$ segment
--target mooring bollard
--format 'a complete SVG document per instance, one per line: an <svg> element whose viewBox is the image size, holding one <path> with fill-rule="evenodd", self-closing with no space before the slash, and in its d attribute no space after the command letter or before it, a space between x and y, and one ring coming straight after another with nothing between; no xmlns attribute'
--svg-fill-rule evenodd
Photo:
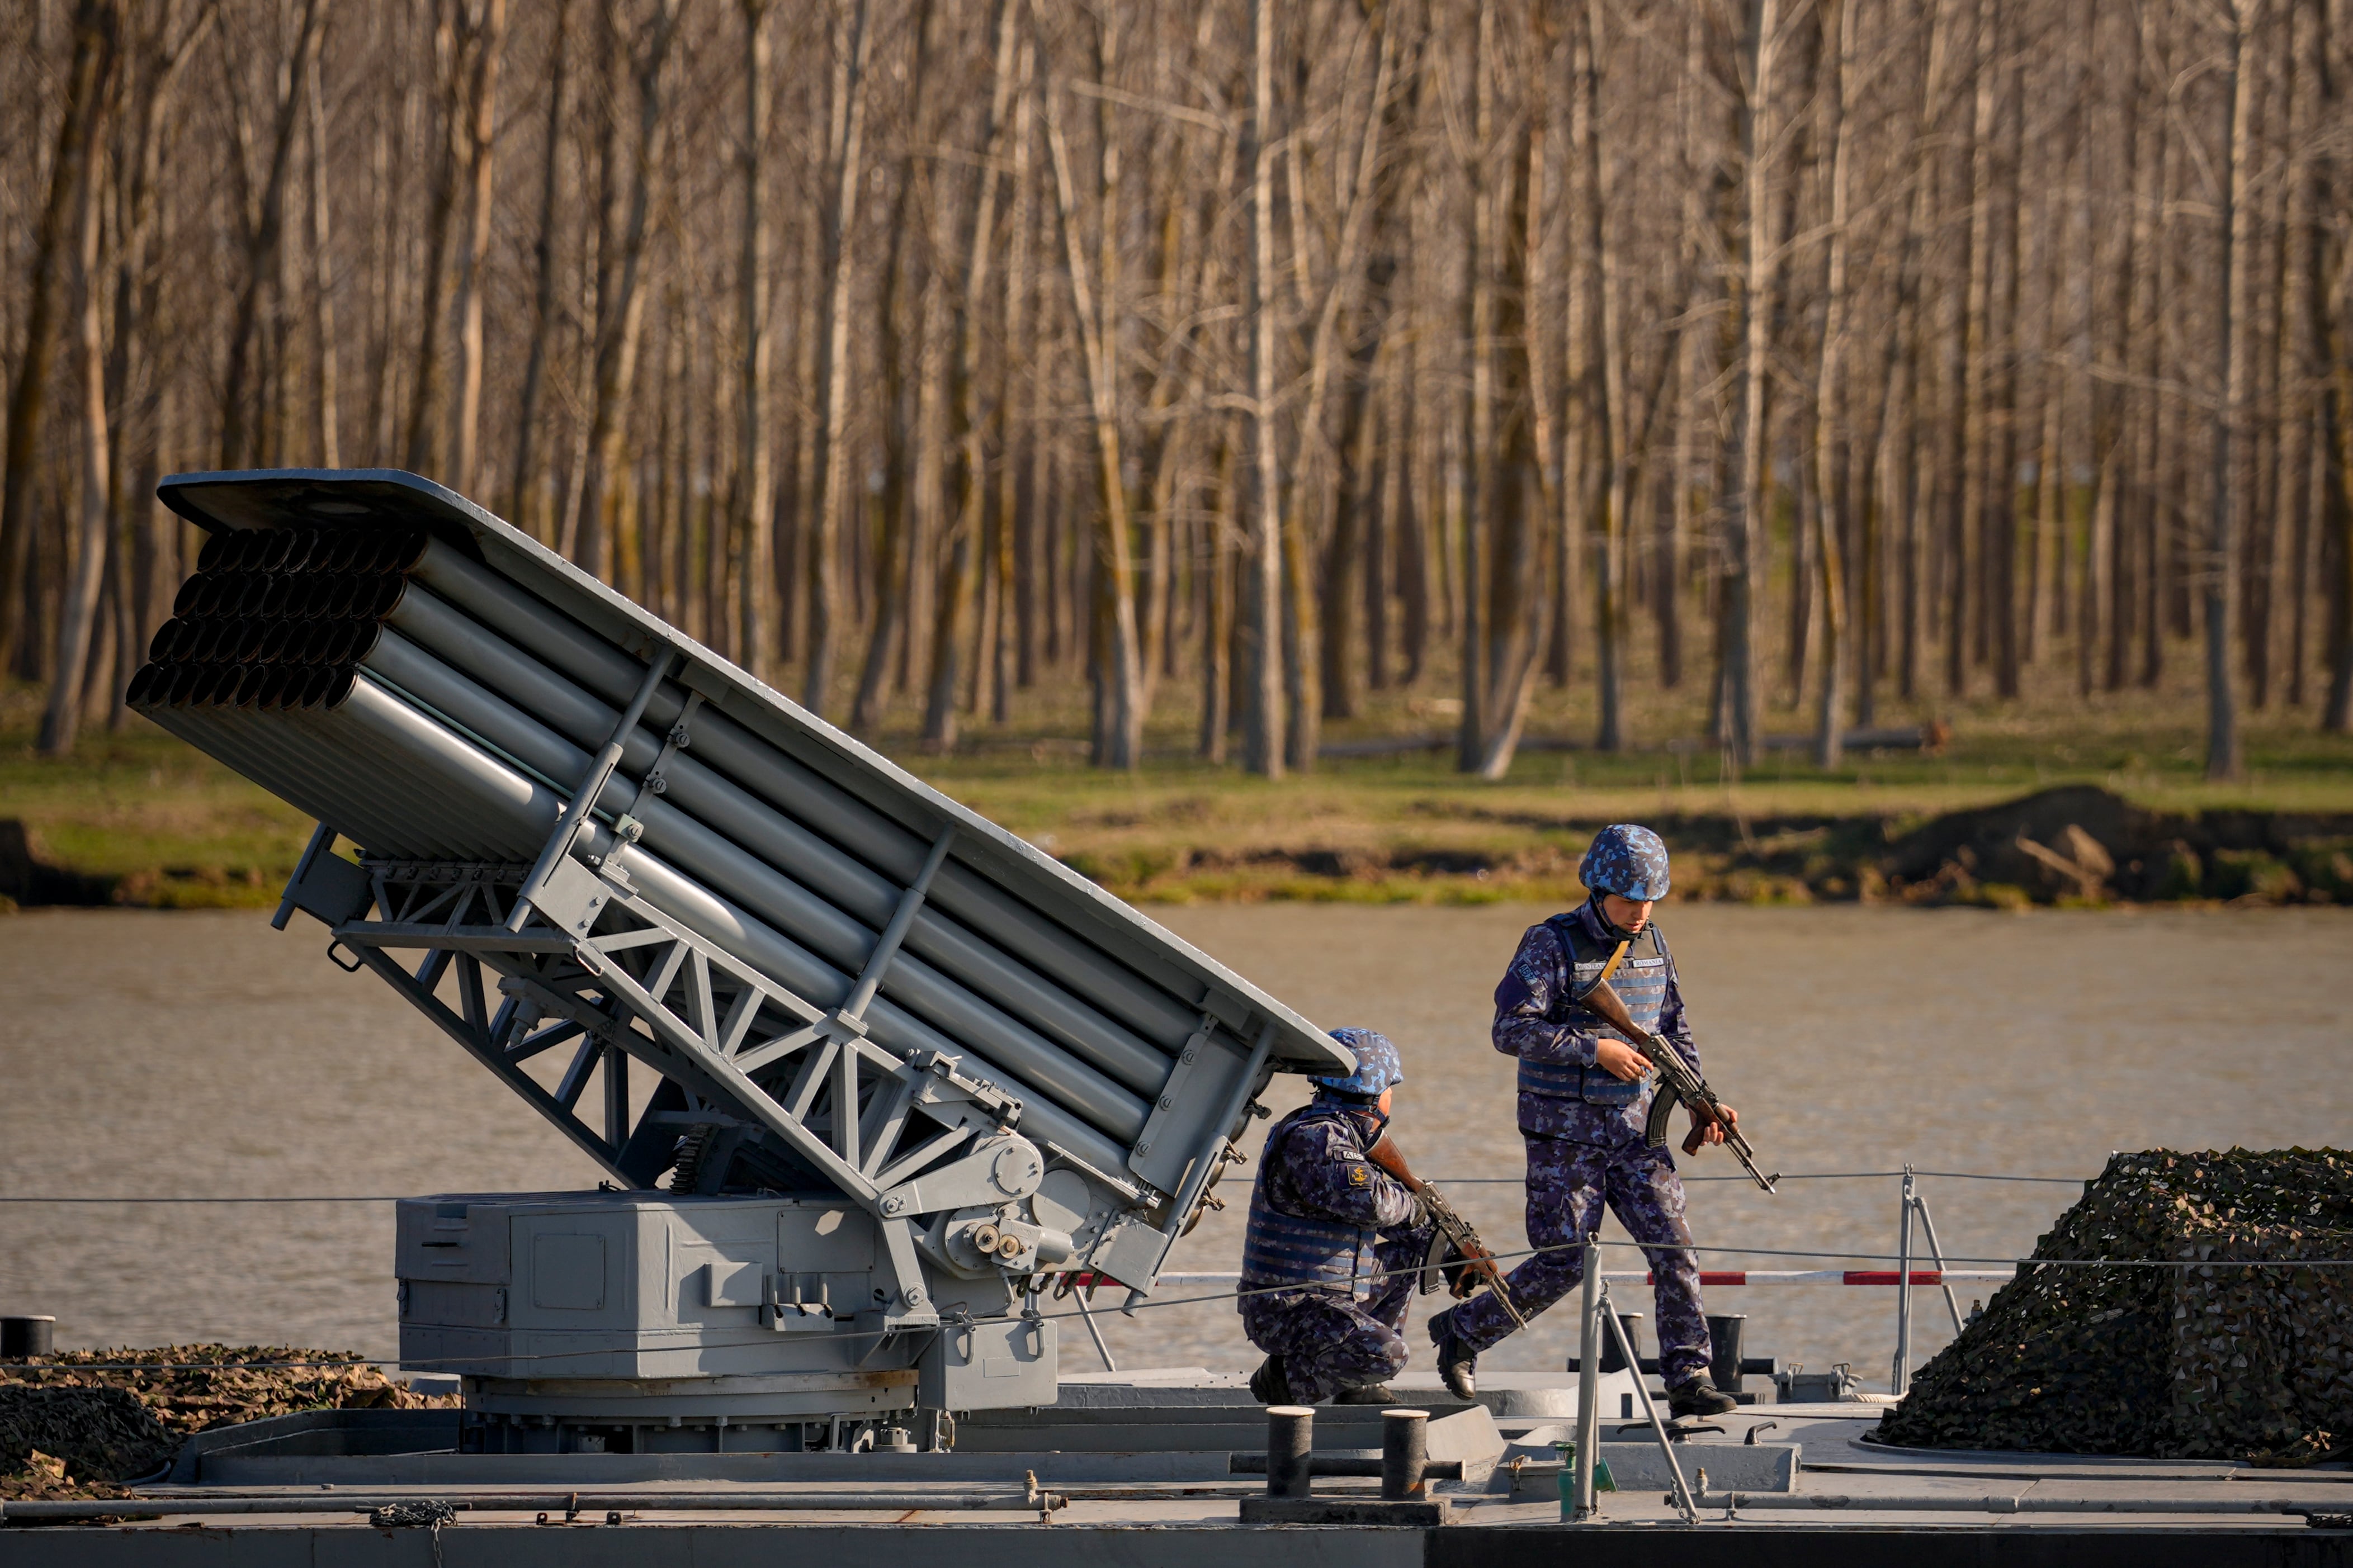
<svg viewBox="0 0 2353 1568"><path fill-rule="evenodd" d="M1599 1370L1605 1375L1629 1370L1628 1364L1613 1339L1605 1336L1599 1354ZM1634 1345L1639 1360L1639 1332L1643 1315L1639 1312L1619 1312L1618 1317L1625 1328L1627 1340Z"/></svg>
<svg viewBox="0 0 2353 1568"><path fill-rule="evenodd" d="M1381 1496L1388 1500L1402 1500L1424 1496L1428 1461L1428 1411L1393 1408L1383 1412L1383 1446L1381 1473Z"/></svg>
<svg viewBox="0 0 2353 1568"><path fill-rule="evenodd" d="M52 1315L0 1317L0 1361L16 1362L53 1354L55 1319Z"/></svg>
<svg viewBox="0 0 2353 1568"><path fill-rule="evenodd" d="M1710 1314L1704 1319L1710 1333L1712 1352L1710 1366L1712 1380L1720 1391L1736 1395L1743 1392L1743 1363L1746 1314Z"/></svg>
<svg viewBox="0 0 2353 1568"><path fill-rule="evenodd" d="M1277 1405L1268 1407L1267 1471L1266 1492L1271 1497L1305 1498L1311 1494L1314 1409L1308 1405Z"/></svg>

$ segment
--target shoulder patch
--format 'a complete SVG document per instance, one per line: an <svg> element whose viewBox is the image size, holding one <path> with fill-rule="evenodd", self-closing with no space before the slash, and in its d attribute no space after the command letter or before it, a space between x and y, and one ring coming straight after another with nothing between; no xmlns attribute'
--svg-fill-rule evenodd
<svg viewBox="0 0 2353 1568"><path fill-rule="evenodd" d="M1370 1172L1368 1167L1363 1164L1352 1163L1347 1166L1349 1184L1353 1187L1365 1187L1370 1185Z"/></svg>

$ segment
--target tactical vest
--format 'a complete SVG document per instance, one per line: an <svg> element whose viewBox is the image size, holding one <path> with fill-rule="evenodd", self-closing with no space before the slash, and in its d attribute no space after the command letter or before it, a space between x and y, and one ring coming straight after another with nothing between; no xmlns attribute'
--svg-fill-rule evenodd
<svg viewBox="0 0 2353 1568"><path fill-rule="evenodd" d="M1615 1038L1615 1032L1596 1014L1570 998L1569 990L1588 990L1600 978L1616 943L1594 942L1574 913L1556 916L1546 922L1562 943L1574 986L1556 995L1546 1016L1546 1023ZM1651 1088L1646 1079L1627 1083L1599 1067L1522 1059L1517 1071L1520 1092L1614 1107L1630 1106ZM1609 980L1637 1026L1653 1030L1665 1000L1671 971L1667 951L1654 923L1630 942L1626 954Z"/></svg>
<svg viewBox="0 0 2353 1568"><path fill-rule="evenodd" d="M1377 1272L1375 1254L1376 1230L1335 1218L1293 1215L1276 1208L1269 1196L1269 1184L1282 1159L1282 1145L1294 1131L1315 1121L1339 1120L1345 1113L1333 1106L1313 1102L1278 1123L1267 1142L1253 1187L1243 1253L1241 1283L1245 1289L1283 1286L1354 1295L1359 1282Z"/></svg>

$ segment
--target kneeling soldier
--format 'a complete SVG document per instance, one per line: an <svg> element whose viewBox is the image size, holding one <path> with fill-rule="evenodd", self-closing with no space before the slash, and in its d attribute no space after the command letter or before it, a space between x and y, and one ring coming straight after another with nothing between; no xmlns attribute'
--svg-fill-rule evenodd
<svg viewBox="0 0 2353 1568"><path fill-rule="evenodd" d="M1399 1331L1430 1237L1421 1200L1367 1157L1388 1126L1393 1088L1404 1079L1396 1046L1374 1030L1344 1027L1332 1033L1356 1056L1356 1071L1345 1078L1317 1078L1315 1100L1278 1121L1267 1136L1250 1202L1239 1307L1246 1334L1269 1357L1250 1380L1250 1393L1262 1403L1392 1404L1385 1381L1404 1368L1409 1352Z"/></svg>

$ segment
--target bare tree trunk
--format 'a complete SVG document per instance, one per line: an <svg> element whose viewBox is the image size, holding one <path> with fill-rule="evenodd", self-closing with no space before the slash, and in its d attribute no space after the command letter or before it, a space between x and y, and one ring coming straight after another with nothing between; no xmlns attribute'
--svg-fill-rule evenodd
<svg viewBox="0 0 2353 1568"><path fill-rule="evenodd" d="M2309 658L2307 610L2317 584L2313 557L2315 513L2315 389L2322 370L2320 356L2327 341L2321 297L2326 287L2321 263L2318 214L2324 200L2311 144L2316 121L2316 107L2326 75L2320 10L2315 0L2287 0L2288 58L2291 100L2287 119L2289 158L2278 378L2281 384L2279 474L2280 512L2292 527L2289 623L2285 649L2286 701L2298 708L2306 701Z"/></svg>
<svg viewBox="0 0 2353 1568"><path fill-rule="evenodd" d="M599 298L593 407L586 455L579 564L596 576L626 582L640 563L630 558L620 509L627 505L628 417L633 395L645 302L642 273L654 173L661 162L668 121L664 110L663 74L684 0L657 0L654 14L645 27L641 51L630 51L629 69L635 79L638 127L630 155L627 215L616 240L611 299ZM617 561L607 553L616 543L622 548Z"/></svg>
<svg viewBox="0 0 2353 1568"><path fill-rule="evenodd" d="M1494 394L1493 358L1496 216L1490 166L1493 151L1494 0L1480 0L1472 64L1472 131L1470 142L1468 193L1472 214L1466 241L1462 342L1469 360L1469 394L1462 414L1460 478L1456 489L1461 507L1459 618L1461 716L1457 742L1457 768L1465 773L1479 771L1488 731L1482 706L1487 694L1486 642L1482 599L1489 581L1482 535L1493 499Z"/></svg>
<svg viewBox="0 0 2353 1568"><path fill-rule="evenodd" d="M851 479L844 448L849 412L849 366L852 254L849 242L856 220L858 193L864 180L863 150L870 39L868 0L849 0L848 16L838 20L829 143L832 163L824 265L827 275L825 321L818 369L823 402L817 433L815 511L809 529L807 652L802 701L811 711L822 714L834 680L845 605L839 578L840 533Z"/></svg>
<svg viewBox="0 0 2353 1568"><path fill-rule="evenodd" d="M79 242L69 227L82 200L115 54L120 13L112 0L79 0L73 17L74 45L47 195L29 258L29 284L24 314L24 342L9 397L5 480L0 480L0 679L11 670L23 628L26 581L35 525L34 493L56 336L55 307L67 274L69 248Z"/></svg>
<svg viewBox="0 0 2353 1568"><path fill-rule="evenodd" d="M306 88L306 117L311 168L309 204L312 265L311 330L318 357L313 434L318 463L325 468L341 468L338 339L335 298L337 285L332 249L327 132L320 71L310 72Z"/></svg>
<svg viewBox="0 0 2353 1568"><path fill-rule="evenodd" d="M543 158L541 173L539 216L533 253L534 288L530 338L514 427L513 459L507 502L511 519L543 542L554 542L554 520L541 513L540 422L556 316L557 233L568 219L563 210L563 143L570 98L570 24L573 0L555 0L551 24Z"/></svg>
<svg viewBox="0 0 2353 1568"><path fill-rule="evenodd" d="M1028 686L1035 677L1037 573L1033 570L1034 531L1028 479L1033 438L1016 422L1015 395L1029 395L1029 376L1016 377L1016 367L1026 360L1028 308L1033 286L1033 234L1038 209L1033 175L1035 43L1025 31L1019 37L1008 177L1015 205L1009 226L1009 255L1002 293L1004 340L998 354L995 424L999 467L996 568L1010 621L989 651L993 689L989 716L997 724L1008 721L1013 686Z"/></svg>
<svg viewBox="0 0 2353 1568"><path fill-rule="evenodd" d="M955 746L958 664L981 552L993 542L986 537L988 508L986 428L976 404L982 370L982 308L990 289L1002 146L1018 83L1016 40L1012 0L996 0L990 33L994 41L994 87L981 137L982 162L973 174L961 223L962 276L955 297L948 414L955 482L949 564L943 574L923 737L925 746L945 752Z"/></svg>
<svg viewBox="0 0 2353 1568"><path fill-rule="evenodd" d="M2221 395L2211 416L2212 489L2208 562L2203 575L2208 729L2206 775L2212 780L2236 780L2243 772L2230 657L2237 595L2237 533L2246 497L2237 440L2252 365L2249 312L2253 205L2247 197L2257 76L2245 56L2247 37L2262 0L2231 0L2227 47L2232 108L2229 150L2218 216L2223 237L2220 280L2216 377Z"/></svg>
<svg viewBox="0 0 2353 1568"><path fill-rule="evenodd" d="M100 158L93 156L80 184L77 256L79 295L78 315L81 430L78 527L71 550L50 688L38 742L43 755L64 756L73 750L84 710L84 681L109 556L111 452L101 316Z"/></svg>
<svg viewBox="0 0 2353 1568"><path fill-rule="evenodd" d="M773 257L765 196L769 107L774 92L768 0L738 0L745 34L742 142L738 155L741 182L742 223L737 282L739 369L737 450L729 524L733 543L727 553L736 563L735 644L739 658L755 678L766 680L777 652L769 626L774 505L773 438L768 397L772 348L770 294ZM714 623L723 612L716 602L710 608Z"/></svg>
<svg viewBox="0 0 2353 1568"><path fill-rule="evenodd" d="M448 448L436 452L436 416L443 394L442 340L451 231L456 214L465 125L462 101L477 40L467 0L436 0L434 8L437 103L439 134L427 222L419 322L406 428L404 467L422 474L436 471Z"/></svg>
<svg viewBox="0 0 2353 1568"><path fill-rule="evenodd" d="M1272 215L1273 0L1252 0L1253 77L1250 141L1252 255L1246 307L1250 332L1250 390L1254 468L1252 485L1254 583L1248 599L1250 614L1251 700L1244 716L1244 768L1272 779L1283 775L1285 724L1280 649L1282 573L1280 507L1282 493L1276 431L1273 295L1276 287Z"/></svg>
<svg viewBox="0 0 2353 1568"><path fill-rule="evenodd" d="M1772 350L1773 284L1778 267L1779 237L1773 231L1772 173L1779 127L1774 101L1781 26L1781 0L1751 0L1754 54L1743 118L1748 237L1744 293L1738 449L1741 457L1738 487L1725 509L1726 555L1723 615L1725 741L1735 765L1751 766L1761 753L1761 690L1756 668L1755 636L1764 563L1763 514L1767 461L1767 385Z"/></svg>
<svg viewBox="0 0 2353 1568"><path fill-rule="evenodd" d="M449 451L452 486L467 495L476 488L483 369L483 270L490 247L494 185L496 100L506 25L506 0L480 0L480 10L470 18L469 26L474 36L472 65L463 122L467 163L467 226L455 300L458 358Z"/></svg>
<svg viewBox="0 0 2353 1568"><path fill-rule="evenodd" d="M234 469L250 459L258 446L249 424L248 381L259 321L262 294L274 269L282 234L285 188L294 134L310 70L314 68L322 25L321 0L302 0L297 29L280 86L268 168L246 238L243 276L229 329L222 404L220 467Z"/></svg>
<svg viewBox="0 0 2353 1568"><path fill-rule="evenodd" d="M1060 88L1047 72L1046 123L1069 272L1070 295L1092 417L1096 473L1090 622L1100 620L1099 658L1094 759L1098 765L1131 773L1142 764L1144 717L1143 671L1134 603L1131 521L1124 472L1119 411L1118 332L1113 298L1119 184L1117 155L1105 109L1099 109L1100 267L1103 289L1099 310L1095 274L1081 244L1080 217L1060 115ZM1098 79L1107 80L1114 61L1115 34L1109 16L1097 16Z"/></svg>
<svg viewBox="0 0 2353 1568"><path fill-rule="evenodd" d="M2327 446L2320 508L2321 531L2329 551L2328 616L2327 639L2329 683L2319 723L2324 733L2353 733L2353 353L2341 315L2331 338L2336 362L2334 376L2321 396L2322 437Z"/></svg>
<svg viewBox="0 0 2353 1568"><path fill-rule="evenodd" d="M1841 545L1847 531L1844 450L1846 432L1845 386L1852 151L1844 98L1854 62L1860 6L1858 0L1826 0L1820 18L1827 71L1822 94L1825 139L1831 150L1830 235L1824 317L1817 385L1816 520L1823 615L1815 760L1825 771L1841 766L1843 758L1846 579Z"/></svg>
<svg viewBox="0 0 2353 1568"><path fill-rule="evenodd" d="M1570 403L1577 414L1576 448L1585 467L1603 475L1599 487L1589 486L1583 474L1563 477L1564 501L1582 511L1582 498L1591 493L1597 519L1594 591L1597 710L1596 751L1614 753L1625 748L1623 585L1626 564L1628 453L1624 450L1623 358L1615 298L1617 281L1606 261L1605 197L1598 108L1600 45L1599 0L1590 0L1571 21L1570 154L1574 172L1565 184L1574 198L1572 296L1591 301L1586 308L1598 321L1598 342L1588 341L1586 353L1598 374L1588 374L1588 399ZM1573 521L1564 556L1574 554L1579 526ZM1554 639L1566 651L1566 637Z"/></svg>

